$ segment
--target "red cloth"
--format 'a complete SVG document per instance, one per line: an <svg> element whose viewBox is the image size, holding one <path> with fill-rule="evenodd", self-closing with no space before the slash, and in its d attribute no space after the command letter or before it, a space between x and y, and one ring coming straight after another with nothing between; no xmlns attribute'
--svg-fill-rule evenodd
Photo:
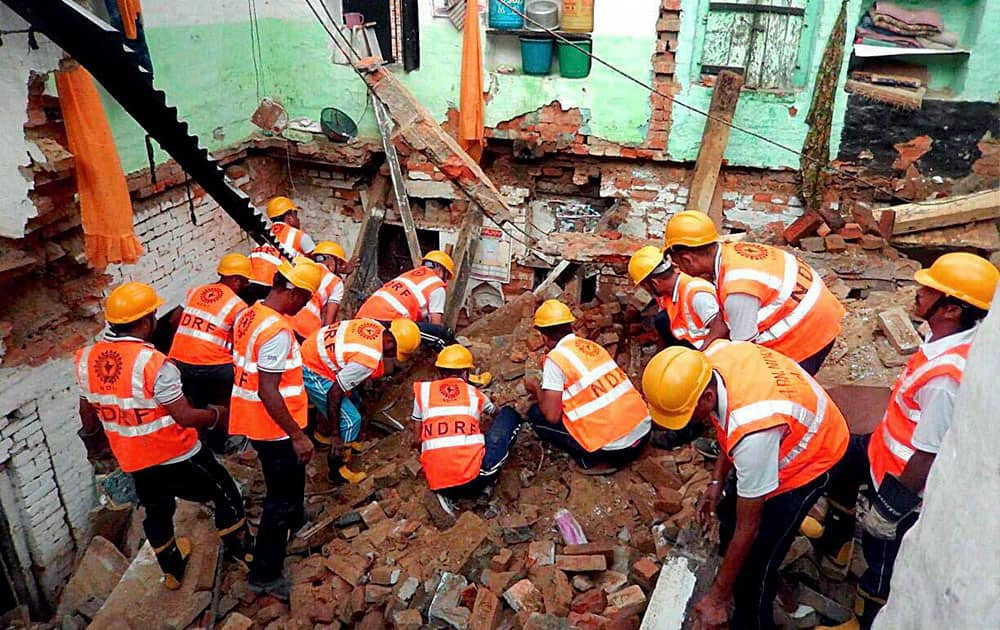
<svg viewBox="0 0 1000 630"><path fill-rule="evenodd" d="M478 3L476 0L467 0L463 37L460 95L459 107L458 138L460 146L476 161L480 160L485 143L484 116L484 108L481 41L480 35Z"/></svg>
<svg viewBox="0 0 1000 630"><path fill-rule="evenodd" d="M90 74L82 67L73 62L56 73L56 82L70 150L75 160L75 173L80 203L81 220L85 237L85 253L90 266L101 270L110 263L135 263L143 253L142 245L135 236L133 224L133 210L128 188L111 131L97 90Z"/></svg>

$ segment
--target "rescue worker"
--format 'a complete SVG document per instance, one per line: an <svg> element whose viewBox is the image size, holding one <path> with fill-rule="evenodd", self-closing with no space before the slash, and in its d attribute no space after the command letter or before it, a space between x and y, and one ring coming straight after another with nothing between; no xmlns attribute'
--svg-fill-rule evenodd
<svg viewBox="0 0 1000 630"><path fill-rule="evenodd" d="M696 211L682 211L673 216L666 225L665 243L674 264L686 273L711 280L716 288L730 339L737 341L750 341L775 350L795 360L811 375L816 374L832 348L840 329L845 310L814 269L790 253L762 244L742 242L721 243L714 223L706 214ZM705 339L705 347L723 336L717 329Z"/></svg>
<svg viewBox="0 0 1000 630"><path fill-rule="evenodd" d="M494 485L507 458L520 428L521 416L511 407L498 408L467 379L474 366L472 353L462 345L454 344L442 350L437 357L438 378L432 381L414 382L413 445L421 449L421 464L430 489L437 493L444 509L454 516L453 500L474 498ZM482 424L484 416L494 417L484 435Z"/></svg>
<svg viewBox="0 0 1000 630"><path fill-rule="evenodd" d="M547 300L535 311L533 324L542 335L548 352L544 360L541 384L536 377L527 377L524 382L528 396L536 401L528 410L527 419L540 439L569 453L583 471L604 472L623 466L637 457L649 438L651 422L646 404L625 373L602 346L574 334L572 326L575 318L568 306L557 300Z"/></svg>
<svg viewBox="0 0 1000 630"><path fill-rule="evenodd" d="M251 305L265 298L269 292L278 267L284 259L280 251L271 244L262 244L252 249L249 255L251 263L251 275L250 282L243 295L246 303Z"/></svg>
<svg viewBox="0 0 1000 630"><path fill-rule="evenodd" d="M328 477L332 484L346 480L356 484L367 476L363 473L354 473L346 467L350 446L345 452L345 445L354 446L361 428L361 414L350 398L351 392L368 379L376 379L384 374L384 355L394 356L400 362L405 361L419 346L421 339L419 329L412 321L402 318L394 320L387 327L375 320L359 318L340 322L319 328L304 341L302 346L303 374L307 395L318 413L317 429L313 437L321 444L329 445L330 449L327 460L329 466Z"/></svg>
<svg viewBox="0 0 1000 630"><path fill-rule="evenodd" d="M306 306L293 317L291 322L293 329L299 337L304 339L321 327L329 325L336 321L340 305L344 298L345 287L342 276L348 269L348 261L343 248L337 243L330 241L322 241L315 246L310 259L322 268L323 274L319 288Z"/></svg>
<svg viewBox="0 0 1000 630"><path fill-rule="evenodd" d="M284 261L279 267L268 296L242 312L234 324L233 347L235 382L232 393L230 433L247 437L258 454L266 486L266 494L248 581L251 592L288 600L290 585L282 573L289 534L304 525L305 465L313 455L313 444L303 431L307 424L307 396L304 388L300 347L285 316L298 312L309 300L320 284L321 271L312 263L293 266Z"/></svg>
<svg viewBox="0 0 1000 630"><path fill-rule="evenodd" d="M444 251L432 250L423 257L421 266L406 272L386 283L364 302L357 311L356 317L373 319L385 322L401 317L410 319L419 325L424 340L435 345L437 351L454 342L453 332L444 326L447 282L455 270L452 258Z"/></svg>
<svg viewBox="0 0 1000 630"><path fill-rule="evenodd" d="M954 421L954 409L970 346L974 342L980 321L987 315L1000 277L1000 271L987 260L969 253L948 253L938 258L929 268L916 271L915 279L919 285L912 314L926 321L931 331L930 337L910 359L894 384L883 419L872 434L852 436L850 447L841 465L834 471L824 531L818 545L825 566L844 573L851 560L856 519L854 509L860 485L867 484L872 505L863 519L862 549L868 567L858 582L858 620L862 628L869 628L889 595L890 579L903 536L916 522L923 489L943 439Z"/></svg>
<svg viewBox="0 0 1000 630"><path fill-rule="evenodd" d="M139 501L145 511L143 529L164 574L164 585L173 591L180 588L191 547L191 539L175 536L173 520L177 498L213 505L215 525L224 543L227 556L240 559L251 547L241 494L227 471L199 441L198 429L224 428L228 419L227 408L213 405L206 409L194 408L184 396L179 369L148 342L156 326L156 309L164 303L151 286L131 281L114 289L106 300L105 314L109 327L101 340L76 352L75 371L80 393L79 411L82 423L79 433L91 458L101 458L109 448L122 470L132 476Z"/></svg>
<svg viewBox="0 0 1000 630"><path fill-rule="evenodd" d="M700 350L711 333L720 338L727 333L723 319L719 314L719 306L714 287L707 281L687 275L673 265L670 256L655 246L647 246L639 249L630 258L628 272L633 284L644 289L654 296L661 309L654 319L654 326L659 334L664 346L680 345Z"/></svg>
<svg viewBox="0 0 1000 630"><path fill-rule="evenodd" d="M231 253L221 259L217 268L218 278L216 282L190 289L183 305L175 311L176 331L168 355L180 370L185 393L194 406L203 408L210 404L229 406L233 382L232 345L232 325L238 315L248 306L238 295L248 285L251 274L250 258L241 254Z"/></svg>
<svg viewBox="0 0 1000 630"><path fill-rule="evenodd" d="M292 200L287 197L279 196L271 199L266 206L266 213L271 222L270 231L273 237L292 254L299 255L310 255L316 246L313 239L301 229L301 223L298 213L299 209Z"/></svg>
<svg viewBox="0 0 1000 630"><path fill-rule="evenodd" d="M845 452L849 436L845 419L823 388L794 361L768 348L749 343L720 340L703 352L677 347L666 348L651 360L643 373L643 389L653 418L660 424L676 431L693 420L714 424L722 450L708 487L698 506L697 519L706 526L717 507L723 561L707 594L694 605L691 613L707 628L726 623L731 602L736 602L729 628L774 628L772 608L777 592L778 569L805 515L823 493L830 477L829 472Z"/></svg>

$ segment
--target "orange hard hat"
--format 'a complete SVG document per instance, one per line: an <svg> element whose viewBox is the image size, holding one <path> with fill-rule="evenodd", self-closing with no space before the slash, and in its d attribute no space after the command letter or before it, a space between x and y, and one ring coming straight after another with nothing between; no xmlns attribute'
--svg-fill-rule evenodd
<svg viewBox="0 0 1000 630"><path fill-rule="evenodd" d="M139 282L127 282L112 290L106 301L105 308L105 315L106 321L112 324L126 324L135 322L156 311L164 302L152 287L147 284Z"/></svg>

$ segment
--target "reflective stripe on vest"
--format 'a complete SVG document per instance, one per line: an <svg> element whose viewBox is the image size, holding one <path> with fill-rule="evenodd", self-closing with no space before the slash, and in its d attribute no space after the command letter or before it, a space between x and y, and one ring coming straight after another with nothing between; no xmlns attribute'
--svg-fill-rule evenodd
<svg viewBox="0 0 1000 630"><path fill-rule="evenodd" d="M674 294L670 299L665 296L657 299L661 307L667 314L670 320L671 332L676 339L688 341L697 348L701 348L708 334L708 325L702 321L695 310L693 302L695 297L700 293L708 293L717 301L714 285L700 278L697 278L681 273L676 283Z"/></svg>
<svg viewBox="0 0 1000 630"><path fill-rule="evenodd" d="M291 416L299 427L304 428L307 423L307 396L304 388L300 348L285 318L259 301L241 313L236 320L233 333L234 385L230 410L230 434L243 435L255 440L275 440L287 437L286 432L276 424L259 398L259 380L258 359L260 350L264 343L283 330L290 335L290 348L285 360L279 383L279 391Z"/></svg>
<svg viewBox="0 0 1000 630"><path fill-rule="evenodd" d="M345 320L329 326L322 327L307 337L302 346L302 359L306 367L327 379L333 381L344 366L352 362L362 365L372 370L372 379L382 375L384 369L382 348L385 329L378 321L361 318L352 320Z"/></svg>
<svg viewBox="0 0 1000 630"><path fill-rule="evenodd" d="M909 460L918 450L913 443L913 436L921 419L921 411L916 395L930 381L941 376L947 376L961 383L971 343L960 343L947 349L932 359L928 359L923 349L912 356L897 379L890 396L889 403L880 425L873 433L868 450L871 476L877 486L881 484L885 474L900 476Z"/></svg>
<svg viewBox="0 0 1000 630"><path fill-rule="evenodd" d="M154 383L167 358L153 347L138 339L127 338L115 340L106 340L79 350L76 359L76 372L81 394L94 408L107 436L111 449L123 471L132 472L167 462L192 451L198 442L197 430L177 425L166 409L155 400Z"/></svg>
<svg viewBox="0 0 1000 630"><path fill-rule="evenodd" d="M706 354L714 370L720 374L726 389L726 417L719 420L724 451L730 454L743 438L752 433L777 427L785 427L779 451L778 473L780 485L767 496L773 496L808 483L834 466L846 450L849 432L844 418L823 388L794 361L772 350L746 342L714 342Z"/></svg>
<svg viewBox="0 0 1000 630"><path fill-rule="evenodd" d="M251 273L252 279L255 283L270 286L273 284L273 279L278 267L283 259L279 251L274 247L270 245L262 245L253 249L249 256L251 263Z"/></svg>
<svg viewBox="0 0 1000 630"><path fill-rule="evenodd" d="M212 284L190 290L186 302L182 310L181 319L169 352L169 357L185 363L197 365L223 365L232 363L231 348L231 336L232 324L237 313L247 306L230 288L220 284Z"/></svg>
<svg viewBox="0 0 1000 630"><path fill-rule="evenodd" d="M562 394L563 410L563 424L576 441L589 452L595 451L628 434L649 416L645 403L624 372L614 361L605 349L593 342L573 335L566 335L545 359L554 361L564 374L565 382Z"/></svg>
<svg viewBox="0 0 1000 630"><path fill-rule="evenodd" d="M426 267L419 267L401 275L384 285L363 303L357 313L357 317L365 317L384 321L401 317L406 317L418 322L423 320L428 315L430 295L439 288L447 287L444 281Z"/></svg>
<svg viewBox="0 0 1000 630"><path fill-rule="evenodd" d="M816 353L832 341L839 332L841 320L845 312L843 307L826 287L819 275L808 265L791 254L773 247L752 243L721 244L716 276L719 302L724 305L727 297L735 292L752 295L760 301L756 325L758 333L751 341L777 350L797 361L801 361Z"/></svg>
<svg viewBox="0 0 1000 630"><path fill-rule="evenodd" d="M413 386L416 405L422 415L421 438L421 461L429 487L433 490L461 485L478 477L485 452L485 438L481 431L480 420L485 397L477 390L460 378L447 378L429 382L416 382Z"/></svg>

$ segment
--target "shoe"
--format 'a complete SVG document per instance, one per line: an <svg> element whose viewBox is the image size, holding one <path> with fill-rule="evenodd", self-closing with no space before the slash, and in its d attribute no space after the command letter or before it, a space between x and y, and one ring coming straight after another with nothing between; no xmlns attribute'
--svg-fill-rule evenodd
<svg viewBox="0 0 1000 630"><path fill-rule="evenodd" d="M331 444L331 436L325 436L315 431L312 436L314 441L318 447L329 447Z"/></svg>
<svg viewBox="0 0 1000 630"><path fill-rule="evenodd" d="M435 493L439 504L446 513L452 517L456 517L456 508L454 504L451 500L439 493Z"/></svg>
<svg viewBox="0 0 1000 630"><path fill-rule="evenodd" d="M717 459L720 454L720 447L718 441L712 438L701 437L694 440L692 443L696 451L698 452L707 459Z"/></svg>
<svg viewBox="0 0 1000 630"><path fill-rule="evenodd" d="M368 476L366 472L362 471L355 472L350 470L346 465L338 467L338 473L341 478L352 484L358 484L365 480Z"/></svg>
<svg viewBox="0 0 1000 630"><path fill-rule="evenodd" d="M247 587L249 592L257 596L269 595L283 602L288 602L290 598L291 585L287 577L281 576L273 580L266 582L260 582L253 580L248 580Z"/></svg>
<svg viewBox="0 0 1000 630"><path fill-rule="evenodd" d="M802 521L799 529L800 533L810 539L819 539L824 534L824 527L818 520L811 516L806 516Z"/></svg>
<svg viewBox="0 0 1000 630"><path fill-rule="evenodd" d="M467 380L470 383L480 388L484 388L490 385L493 380L493 375L489 372L483 372L477 375L469 375Z"/></svg>
<svg viewBox="0 0 1000 630"><path fill-rule="evenodd" d="M169 590L177 590L181 587L188 559L192 551L192 541L186 537L179 537L155 554L164 574L164 586Z"/></svg>
<svg viewBox="0 0 1000 630"><path fill-rule="evenodd" d="M857 616L852 616L849 620L838 625L828 626L816 626L813 630L860 630L860 624Z"/></svg>
<svg viewBox="0 0 1000 630"><path fill-rule="evenodd" d="M652 431L650 443L653 447L665 450L670 450L691 443L700 433L700 426L695 423L690 423L687 426L679 430L673 430L656 428Z"/></svg>
<svg viewBox="0 0 1000 630"><path fill-rule="evenodd" d="M244 523L239 529L228 534L222 536L223 546L223 557L225 561L230 561L244 569L248 569L253 560L254 540L249 530L248 526Z"/></svg>

